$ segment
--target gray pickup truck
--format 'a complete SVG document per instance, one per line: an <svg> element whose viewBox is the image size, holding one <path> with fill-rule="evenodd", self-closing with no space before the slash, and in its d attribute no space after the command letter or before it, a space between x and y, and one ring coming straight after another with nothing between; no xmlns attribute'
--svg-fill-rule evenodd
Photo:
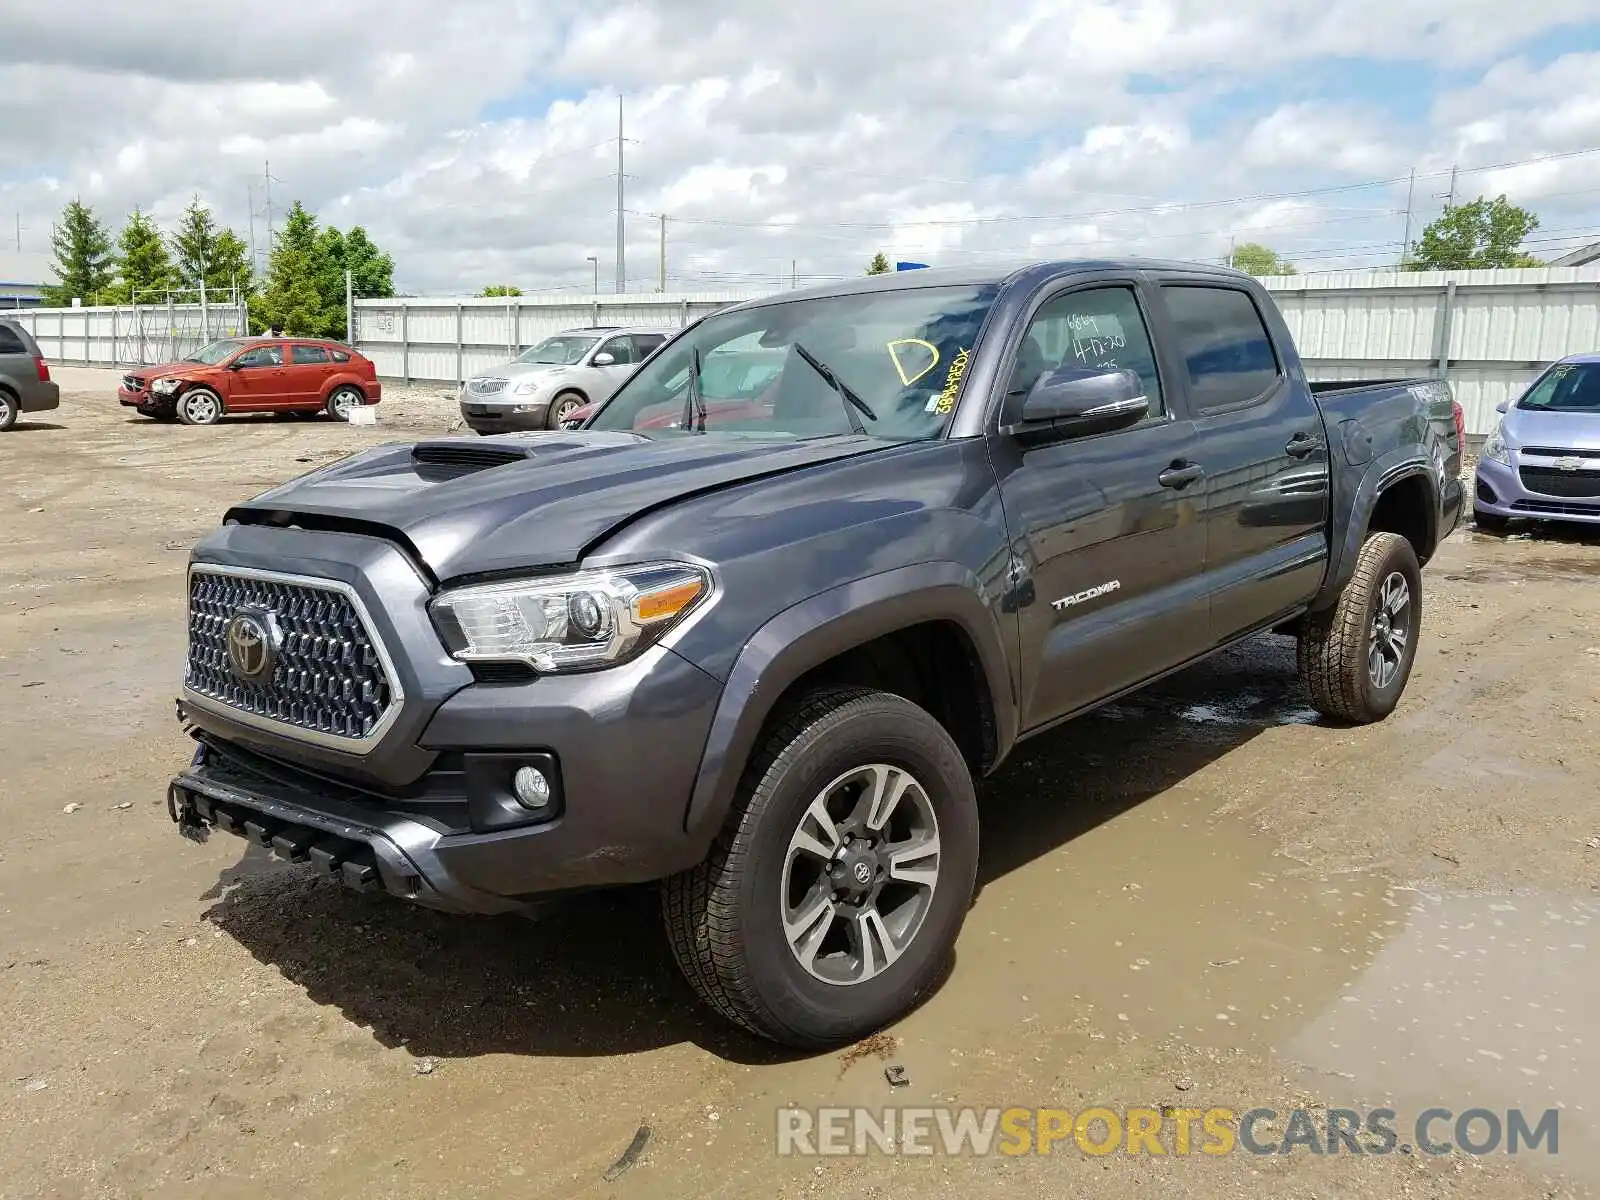
<svg viewBox="0 0 1600 1200"><path fill-rule="evenodd" d="M1176 263L1119 260L903 273L775 296L715 312L675 336L577 429L376 447L239 503L194 550L189 570L189 652L178 713L200 745L169 791L169 812L187 837L223 828L356 887L466 914L517 911L556 893L661 880L666 931L684 973L708 1004L753 1032L801 1047L845 1043L902 1015L938 982L975 892L981 818L973 784L1028 737L1262 631L1294 632L1310 702L1335 722L1374 722L1391 712L1407 683L1421 626L1421 567L1459 521L1460 413L1442 382L1310 386L1272 297L1244 274ZM708 398L701 365L715 354L781 352L777 376Z"/></svg>

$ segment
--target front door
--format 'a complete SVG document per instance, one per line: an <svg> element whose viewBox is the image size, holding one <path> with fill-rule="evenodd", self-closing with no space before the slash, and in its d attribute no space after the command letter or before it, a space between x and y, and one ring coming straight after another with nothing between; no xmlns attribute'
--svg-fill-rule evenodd
<svg viewBox="0 0 1600 1200"><path fill-rule="evenodd" d="M1011 372L1006 408L1014 412L1037 377L1063 365L1100 366L1137 371L1144 383L1151 414L1138 425L1110 433L1033 446L999 436L994 443L997 474L1014 552L1032 580L1019 591L1020 693L1024 729L1037 728L1160 673L1200 653L1208 642L1203 578L1204 532L1199 516L1204 489L1193 424L1175 407L1152 353L1145 291L1131 279L1068 290L1045 301L1032 318Z"/></svg>
<svg viewBox="0 0 1600 1200"><path fill-rule="evenodd" d="M1207 585L1214 645L1285 616L1318 590L1328 557L1329 453L1322 417L1307 387L1290 379L1276 356L1265 319L1247 289L1225 285L1201 285L1185 281L1159 287L1198 435L1206 448L1205 512Z"/></svg>
<svg viewBox="0 0 1600 1200"><path fill-rule="evenodd" d="M283 344L278 343L259 343L238 354L231 365L227 403L230 411L251 411L278 407L285 401L286 387Z"/></svg>
<svg viewBox="0 0 1600 1200"><path fill-rule="evenodd" d="M331 369L328 350L321 346L291 343L289 347L288 365L285 369L286 392L285 403L294 407L314 407L322 402L322 389Z"/></svg>
<svg viewBox="0 0 1600 1200"><path fill-rule="evenodd" d="M595 381L590 390L590 401L597 402L609 398L634 371L639 358L632 338L626 334L607 339L598 349L595 356L609 355L613 361L605 365L596 365L593 372Z"/></svg>

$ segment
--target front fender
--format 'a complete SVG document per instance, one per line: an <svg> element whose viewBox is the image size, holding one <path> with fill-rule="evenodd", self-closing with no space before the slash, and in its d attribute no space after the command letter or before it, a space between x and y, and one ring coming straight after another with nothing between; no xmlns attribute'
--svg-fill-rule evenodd
<svg viewBox="0 0 1600 1200"><path fill-rule="evenodd" d="M939 561L899 568L823 591L778 613L756 631L736 658L715 713L684 821L686 833L708 841L721 826L733 801L737 785L763 725L785 690L810 669L871 640L927 621L952 621L964 631L975 648L992 703L998 754L1002 757L1017 737L1017 712L999 614L984 601L980 580L959 563Z"/></svg>

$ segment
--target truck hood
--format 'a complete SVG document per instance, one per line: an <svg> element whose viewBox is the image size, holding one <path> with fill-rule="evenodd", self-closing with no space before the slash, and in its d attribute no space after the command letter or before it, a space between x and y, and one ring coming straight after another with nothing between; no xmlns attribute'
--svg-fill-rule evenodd
<svg viewBox="0 0 1600 1200"><path fill-rule="evenodd" d="M1534 446L1563 450L1600 450L1600 413L1542 411L1531 409L1510 408L1502 419L1502 431L1515 447Z"/></svg>
<svg viewBox="0 0 1600 1200"><path fill-rule="evenodd" d="M227 518L249 523L297 524L383 531L408 543L438 580L574 564L602 537L631 519L674 500L870 452L888 444L858 435L799 441L758 439L714 433L658 440L628 432L556 431L469 439L451 439L374 448L292 480L230 510Z"/></svg>

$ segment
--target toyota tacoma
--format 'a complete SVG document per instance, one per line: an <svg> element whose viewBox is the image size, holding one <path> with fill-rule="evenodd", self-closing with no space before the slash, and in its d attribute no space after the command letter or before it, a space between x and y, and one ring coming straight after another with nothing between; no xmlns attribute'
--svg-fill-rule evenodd
<svg viewBox="0 0 1600 1200"><path fill-rule="evenodd" d="M1443 382L1309 383L1280 313L1261 284L1229 269L1117 260L895 274L750 301L703 317L654 353L581 428L376 447L239 503L193 551L188 573L188 655L178 714L199 745L168 791L169 812L188 838L230 831L349 885L464 914L520 911L553 894L661 880L665 927L678 963L704 1001L751 1032L802 1047L846 1043L903 1015L938 983L974 895L982 823L974 785L1025 738L1263 631L1294 633L1309 700L1333 722L1372 723L1393 711L1407 683L1422 623L1421 567L1459 521L1461 416ZM779 353L782 366L761 393L707 400L701 370L713 354Z"/></svg>

